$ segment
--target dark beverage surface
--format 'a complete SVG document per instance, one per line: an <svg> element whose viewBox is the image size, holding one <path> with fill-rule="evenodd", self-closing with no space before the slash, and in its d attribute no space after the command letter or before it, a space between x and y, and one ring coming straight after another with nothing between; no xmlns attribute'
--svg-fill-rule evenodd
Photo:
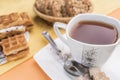
<svg viewBox="0 0 120 80"><path fill-rule="evenodd" d="M100 22L90 21L82 21L84 22L80 22L74 26L75 27L71 29L70 34L70 35L72 38L85 43L94 44L102 44L100 45L106 44L110 44L115 43L118 37L118 33L115 27L112 26L112 25Z"/></svg>

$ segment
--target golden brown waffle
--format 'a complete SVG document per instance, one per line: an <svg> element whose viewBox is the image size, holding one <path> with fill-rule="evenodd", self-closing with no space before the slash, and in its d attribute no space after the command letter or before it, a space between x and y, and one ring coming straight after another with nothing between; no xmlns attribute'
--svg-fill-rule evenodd
<svg viewBox="0 0 120 80"><path fill-rule="evenodd" d="M33 25L31 20L27 14L27 13L24 12L19 14L17 13L12 13L8 15L6 15L0 16L0 39L2 39L6 37L8 37L12 35L19 34L17 33L22 33L26 31L30 31L32 29L32 25Z"/></svg>
<svg viewBox="0 0 120 80"><path fill-rule="evenodd" d="M0 43L2 47L3 50L2 50L5 55L7 56L12 54L16 54L20 51L24 50L28 48L27 42L24 36L24 34L19 34L17 35L16 35L9 37L5 39L2 39Z"/></svg>
<svg viewBox="0 0 120 80"><path fill-rule="evenodd" d="M106 74L99 69L101 68L89 68L89 74L86 74L82 75L75 80L110 80L106 75L104 75ZM91 76L91 79L90 78Z"/></svg>
<svg viewBox="0 0 120 80"><path fill-rule="evenodd" d="M19 59L24 57L29 53L29 49L25 49L25 50L20 51L16 54L13 54L6 56L7 61L10 61Z"/></svg>
<svg viewBox="0 0 120 80"><path fill-rule="evenodd" d="M103 73L99 68L92 68L88 71L90 72L90 76L94 77L93 78L93 80L111 80L105 75L104 71Z"/></svg>
<svg viewBox="0 0 120 80"><path fill-rule="evenodd" d="M28 30L28 31L32 29L32 25L33 25L31 20L27 14L27 13L24 12L19 15L21 16L23 23L22 23L25 27L26 25L26 30Z"/></svg>
<svg viewBox="0 0 120 80"><path fill-rule="evenodd" d="M12 13L8 15L4 15L0 16L0 29L3 29L8 28L14 26L24 25L26 29L26 30L30 30L29 27L30 29L33 24L31 20L27 14L27 13L24 12L19 14L17 13Z"/></svg>

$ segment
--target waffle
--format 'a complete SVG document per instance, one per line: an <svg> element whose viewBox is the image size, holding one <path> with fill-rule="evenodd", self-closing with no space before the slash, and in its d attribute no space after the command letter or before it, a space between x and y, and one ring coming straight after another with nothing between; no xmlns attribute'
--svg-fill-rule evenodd
<svg viewBox="0 0 120 80"><path fill-rule="evenodd" d="M20 50L17 54L13 54L6 56L7 61L11 61L19 59L24 57L29 53L29 49L27 49L29 48L25 49L21 51Z"/></svg>
<svg viewBox="0 0 120 80"><path fill-rule="evenodd" d="M26 25L26 30L28 30L28 31L32 29L32 25L33 25L31 20L28 15L24 12L19 15L21 16L23 23L22 23L25 27Z"/></svg>
<svg viewBox="0 0 120 80"><path fill-rule="evenodd" d="M24 12L19 14L17 13L12 13L8 15L6 15L0 16L0 39L2 39L9 36L13 35L17 33L22 33L26 31L30 31L32 29L32 25L33 25L31 20L27 14L27 13Z"/></svg>
<svg viewBox="0 0 120 80"><path fill-rule="evenodd" d="M24 25L26 28L27 31L27 28L31 28L29 27L33 25L31 20L27 14L27 13L24 12L19 14L17 13L12 13L8 15L4 15L0 16L0 29L2 29L14 26L19 25Z"/></svg>
<svg viewBox="0 0 120 80"><path fill-rule="evenodd" d="M99 69L101 68L91 68L90 67L89 72L90 73L82 75L79 77L75 79L77 80L111 80L105 75L106 74Z"/></svg>
<svg viewBox="0 0 120 80"><path fill-rule="evenodd" d="M25 40L24 34L19 34L17 35L16 35L9 37L5 39L2 39L0 43L1 47L2 47L2 51L4 54L8 59L9 60L15 59L19 58L23 56L27 53L30 53L28 52L29 50L26 39Z"/></svg>
<svg viewBox="0 0 120 80"><path fill-rule="evenodd" d="M104 71L103 73L99 68L92 68L88 71L90 72L90 76L94 77L93 78L93 80L111 80L105 75Z"/></svg>

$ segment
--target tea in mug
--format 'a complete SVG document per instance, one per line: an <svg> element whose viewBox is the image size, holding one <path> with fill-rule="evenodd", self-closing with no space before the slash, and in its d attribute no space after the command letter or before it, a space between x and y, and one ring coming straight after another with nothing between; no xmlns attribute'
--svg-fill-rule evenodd
<svg viewBox="0 0 120 80"><path fill-rule="evenodd" d="M70 32L70 35L72 38L81 42L92 44L97 44L102 45L115 43L117 40L118 36L118 32L117 30L113 25L101 22L93 21L80 21L80 22L73 26Z"/></svg>

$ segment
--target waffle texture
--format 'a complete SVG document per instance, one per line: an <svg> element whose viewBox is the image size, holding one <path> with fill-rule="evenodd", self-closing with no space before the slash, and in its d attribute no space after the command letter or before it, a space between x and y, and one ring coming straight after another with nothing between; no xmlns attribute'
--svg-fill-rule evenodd
<svg viewBox="0 0 120 80"><path fill-rule="evenodd" d="M24 56L29 53L29 48L26 40L24 34L17 34L19 35L15 35L1 40L0 44L2 48L2 51L6 57L8 61L9 61L20 58Z"/></svg>
<svg viewBox="0 0 120 80"><path fill-rule="evenodd" d="M13 13L6 15L4 15L0 16L0 39L2 39L6 37L8 37L12 35L20 33L24 33L26 31L30 31L32 28L33 24L31 20L27 14L28 13L23 12L22 13L18 14L20 13Z"/></svg>

